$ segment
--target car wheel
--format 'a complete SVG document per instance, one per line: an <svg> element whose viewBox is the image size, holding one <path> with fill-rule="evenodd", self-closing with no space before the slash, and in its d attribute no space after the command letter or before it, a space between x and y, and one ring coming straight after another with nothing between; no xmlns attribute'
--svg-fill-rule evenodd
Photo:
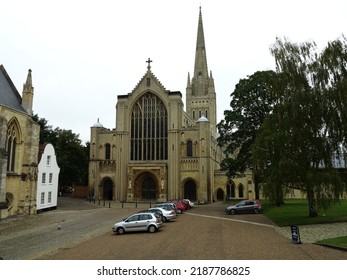
<svg viewBox="0 0 347 280"><path fill-rule="evenodd" d="M148 231L151 233L157 232L155 231L157 230L155 226L151 225L150 227L149 225Z"/></svg>
<svg viewBox="0 0 347 280"><path fill-rule="evenodd" d="M163 220L163 222L167 222L167 219L164 215Z"/></svg>
<svg viewBox="0 0 347 280"><path fill-rule="evenodd" d="M236 212L233 208L232 210L231 208L230 213L232 215L236 214Z"/></svg>
<svg viewBox="0 0 347 280"><path fill-rule="evenodd" d="M260 212L258 208L255 208L254 211L255 214L258 214Z"/></svg>
<svg viewBox="0 0 347 280"><path fill-rule="evenodd" d="M119 234L123 234L125 232L124 228L120 227L117 229L117 233Z"/></svg>

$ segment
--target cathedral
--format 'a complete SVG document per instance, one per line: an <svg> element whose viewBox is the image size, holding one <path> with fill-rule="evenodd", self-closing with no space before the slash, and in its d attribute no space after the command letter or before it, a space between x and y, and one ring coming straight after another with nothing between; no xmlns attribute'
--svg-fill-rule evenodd
<svg viewBox="0 0 347 280"><path fill-rule="evenodd" d="M147 70L135 87L130 93L118 96L116 106L116 129L108 129L103 127L99 120L91 127L89 173L89 187L95 198L109 200L130 202L143 200L158 201L186 198L199 203L209 203L227 198L255 198L254 187L251 174L244 174L235 180L230 180L226 177L225 172L220 170L220 163L223 157L223 153L215 140L218 136L216 128L217 122L216 94L213 76L208 70L201 7L199 12L194 71L191 79L189 72L186 84L185 112L181 92L167 90L151 69L151 59L147 60Z"/></svg>

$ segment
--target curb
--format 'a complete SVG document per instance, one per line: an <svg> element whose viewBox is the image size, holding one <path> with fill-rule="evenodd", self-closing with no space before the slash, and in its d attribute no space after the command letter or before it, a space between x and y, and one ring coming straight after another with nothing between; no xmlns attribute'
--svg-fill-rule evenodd
<svg viewBox="0 0 347 280"><path fill-rule="evenodd" d="M320 243L313 243L316 245L327 247L332 249L336 249L338 250L347 252L347 247L335 245Z"/></svg>

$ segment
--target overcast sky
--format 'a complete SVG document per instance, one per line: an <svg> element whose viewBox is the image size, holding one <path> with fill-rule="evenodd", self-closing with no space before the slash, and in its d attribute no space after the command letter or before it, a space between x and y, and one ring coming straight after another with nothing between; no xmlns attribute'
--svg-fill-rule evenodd
<svg viewBox="0 0 347 280"><path fill-rule="evenodd" d="M347 0L286 0L174 0L93 0L0 0L0 60L20 93L27 76L28 69L32 69L32 74L34 89L34 113L47 120L51 126L70 130L79 135L82 142L89 141L90 128L99 118L104 127L115 128L115 107L118 96L130 93L147 70L146 60L150 57L153 61L151 69L167 90L181 91L185 103L185 91L188 72L193 73L199 9L200 4L202 9L208 67L213 73L217 97L217 121L222 120L224 110L229 109L230 95L238 81L257 71L274 69L274 59L268 50L278 37L285 38L298 43L313 39L322 49L329 42L347 34Z"/></svg>

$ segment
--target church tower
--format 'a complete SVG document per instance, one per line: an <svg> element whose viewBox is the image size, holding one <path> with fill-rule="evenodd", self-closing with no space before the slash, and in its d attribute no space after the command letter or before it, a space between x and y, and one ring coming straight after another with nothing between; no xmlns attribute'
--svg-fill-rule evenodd
<svg viewBox="0 0 347 280"><path fill-rule="evenodd" d="M195 121L202 117L206 117L210 123L210 130L214 137L216 130L216 96L214 84L214 80L212 76L212 72L208 72L204 34L202 16L201 8L200 6L199 15L195 58L194 75L191 80L188 72L188 77L186 91L186 113Z"/></svg>

